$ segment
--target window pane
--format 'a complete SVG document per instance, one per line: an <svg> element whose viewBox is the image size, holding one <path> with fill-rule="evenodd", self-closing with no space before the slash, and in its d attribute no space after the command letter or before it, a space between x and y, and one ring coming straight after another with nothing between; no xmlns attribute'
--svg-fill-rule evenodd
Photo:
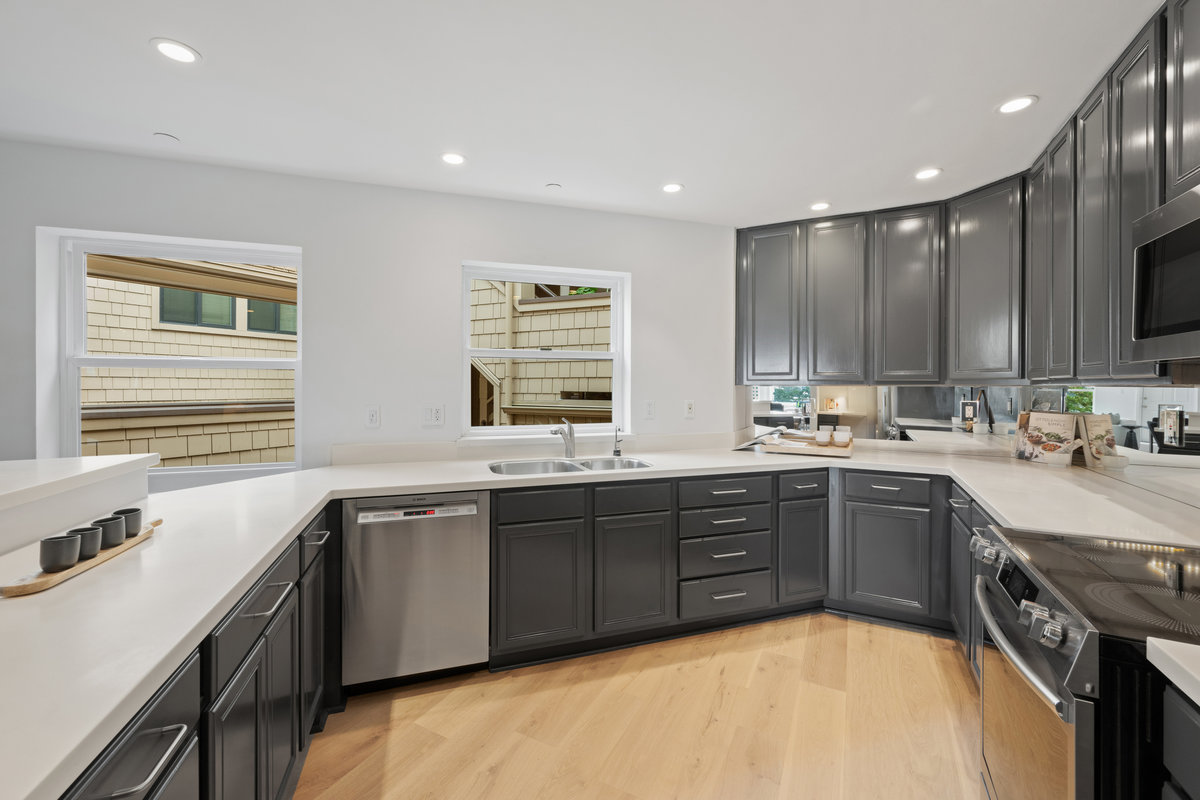
<svg viewBox="0 0 1200 800"><path fill-rule="evenodd" d="M294 371L286 370L151 369L143 368L82 368L81 373L82 455L158 452L162 459L160 466L200 466L294 461Z"/></svg>
<svg viewBox="0 0 1200 800"><path fill-rule="evenodd" d="M234 326L233 314L234 310L233 298L228 296L206 293L202 293L201 298L201 322L206 325L230 328Z"/></svg>
<svg viewBox="0 0 1200 800"><path fill-rule="evenodd" d="M160 319L164 322L184 324L196 324L196 292L169 288L161 288ZM89 291L89 300L93 293ZM88 279L90 283L96 279ZM89 301L89 310L92 305Z"/></svg>
<svg viewBox="0 0 1200 800"><path fill-rule="evenodd" d="M264 332L275 332L277 328L276 315L280 304L253 299L248 301L247 326L249 330Z"/></svg>
<svg viewBox="0 0 1200 800"><path fill-rule="evenodd" d="M611 351L611 297L606 287L578 287L494 281L474 279L471 284L471 317L470 346L476 348L602 351Z"/></svg>
<svg viewBox="0 0 1200 800"><path fill-rule="evenodd" d="M612 361L502 359L479 358L471 360L470 378L471 394L471 425L478 426L541 425L559 423L564 417L575 424L592 423L608 423L612 421Z"/></svg>
<svg viewBox="0 0 1200 800"><path fill-rule="evenodd" d="M288 333L295 334L297 331L297 306L288 304L279 304L279 331L282 333Z"/></svg>

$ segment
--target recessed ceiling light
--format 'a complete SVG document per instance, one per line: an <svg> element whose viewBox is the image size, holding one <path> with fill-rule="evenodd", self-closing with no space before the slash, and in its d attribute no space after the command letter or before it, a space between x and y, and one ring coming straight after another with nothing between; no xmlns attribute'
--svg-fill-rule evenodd
<svg viewBox="0 0 1200 800"><path fill-rule="evenodd" d="M547 183L544 188L553 189L561 189L562 185L558 183Z"/></svg>
<svg viewBox="0 0 1200 800"><path fill-rule="evenodd" d="M178 142L180 141L178 137L172 134L164 132L156 132L152 135L160 141Z"/></svg>
<svg viewBox="0 0 1200 800"><path fill-rule="evenodd" d="M453 165L460 165L465 163L465 157L456 153L444 153L441 157L445 163Z"/></svg>
<svg viewBox="0 0 1200 800"><path fill-rule="evenodd" d="M933 167L922 169L915 173L915 177L919 180L928 180L938 176L942 172L941 168Z"/></svg>
<svg viewBox="0 0 1200 800"><path fill-rule="evenodd" d="M662 190L667 193L678 193L684 188L682 184L676 183L668 183L663 186Z"/></svg>
<svg viewBox="0 0 1200 800"><path fill-rule="evenodd" d="M1037 96L1032 95L1028 95L1011 99L999 106L998 111L1005 114L1014 113L1026 109L1038 101Z"/></svg>
<svg viewBox="0 0 1200 800"><path fill-rule="evenodd" d="M816 211L822 211L828 209L831 205L827 202L822 201L815 203L811 206L811 210Z"/></svg>
<svg viewBox="0 0 1200 800"><path fill-rule="evenodd" d="M163 38L156 38L151 40L151 44L163 55L173 60L183 63L193 63L200 60L200 54L194 48L174 40Z"/></svg>

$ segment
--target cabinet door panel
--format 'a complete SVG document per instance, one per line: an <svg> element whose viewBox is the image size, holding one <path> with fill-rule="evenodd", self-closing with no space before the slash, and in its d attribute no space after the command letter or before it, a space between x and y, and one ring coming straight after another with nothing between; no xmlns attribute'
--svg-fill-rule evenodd
<svg viewBox="0 0 1200 800"><path fill-rule="evenodd" d="M264 636L266 647L266 691L263 716L267 749L267 797L276 800L281 797L297 758L300 736L299 639L299 609L296 589L293 588L287 601L273 619Z"/></svg>
<svg viewBox="0 0 1200 800"><path fill-rule="evenodd" d="M928 207L876 214L874 220L873 260L874 348L874 378L876 382L893 383L912 382L935 383L940 380L941 270L941 206Z"/></svg>
<svg viewBox="0 0 1200 800"><path fill-rule="evenodd" d="M210 710L210 787L213 800L236 800L265 798L267 763L263 718L266 693L265 657L266 643L261 638Z"/></svg>
<svg viewBox="0 0 1200 800"><path fill-rule="evenodd" d="M1049 346L1046 316L1050 309L1049 299L1050 295L1050 209L1046 199L1046 156L1041 156L1025 178L1025 377L1032 381L1045 380L1051 376L1046 368L1046 356Z"/></svg>
<svg viewBox="0 0 1200 800"><path fill-rule="evenodd" d="M929 614L931 607L930 567L931 553L931 530L930 511L925 509L846 502L846 581L847 600L894 608L909 613Z"/></svg>
<svg viewBox="0 0 1200 800"><path fill-rule="evenodd" d="M1074 120L1070 120L1052 142L1047 152L1047 196L1049 204L1049 309L1047 318L1049 343L1048 356L1048 374L1051 379L1071 378L1074 367L1075 285Z"/></svg>
<svg viewBox="0 0 1200 800"><path fill-rule="evenodd" d="M1163 92L1161 46L1162 21L1156 17L1143 31L1112 72L1112 140L1113 144L1110 209L1112 216L1110 227L1112 257L1110 283L1112 315L1111 374L1115 377L1155 377L1154 364L1131 362L1133 270L1132 222L1162 204L1163 185L1160 111Z"/></svg>
<svg viewBox="0 0 1200 800"><path fill-rule="evenodd" d="M300 582L302 636L301 641L301 704L302 712L300 738L300 747L306 747L323 702L325 666L325 625L326 621L325 604L326 564L324 552L320 552L305 573Z"/></svg>
<svg viewBox="0 0 1200 800"><path fill-rule="evenodd" d="M1109 306L1109 265L1111 238L1109 234L1110 131L1109 84L1107 76L1087 99L1077 114L1076 157L1077 177L1076 192L1076 361L1074 373L1078 377L1107 377L1109 373L1109 332L1111 321Z"/></svg>
<svg viewBox="0 0 1200 800"><path fill-rule="evenodd" d="M597 632L615 631L668 624L675 619L675 576L676 572L674 516L670 511L646 514L596 519L595 525L595 628Z"/></svg>
<svg viewBox="0 0 1200 800"><path fill-rule="evenodd" d="M804 244L798 223L739 232L739 249L737 279L737 380L738 384L802 382L806 373L803 342Z"/></svg>
<svg viewBox="0 0 1200 800"><path fill-rule="evenodd" d="M587 573L590 560L586 556L586 539L583 520L577 519L558 522L498 526L497 530L494 610L497 628L496 641L499 649L515 649L578 639L587 633Z"/></svg>
<svg viewBox="0 0 1200 800"><path fill-rule="evenodd" d="M969 543L972 535L970 530L958 514L951 514L950 525L950 553L951 563L950 576L951 586L950 621L965 654L969 649L972 601L971 596L973 559L969 550Z"/></svg>
<svg viewBox="0 0 1200 800"><path fill-rule="evenodd" d="M995 379L1013 379L1021 377L1021 238L1021 178L1013 178L950 201L947 223L947 313L948 381L952 383L980 383Z"/></svg>
<svg viewBox="0 0 1200 800"><path fill-rule="evenodd" d="M1200 3L1195 0L1170 0L1167 9L1168 60L1166 73L1167 127L1166 136L1167 198L1173 198L1200 184Z"/></svg>
<svg viewBox="0 0 1200 800"><path fill-rule="evenodd" d="M866 233L866 217L856 217L825 222L816 222L808 224L807 331L809 350L808 376L810 381L824 381L838 383L865 383Z"/></svg>
<svg viewBox="0 0 1200 800"><path fill-rule="evenodd" d="M779 602L784 603L822 599L828 592L828 504L825 498L783 502L779 504Z"/></svg>

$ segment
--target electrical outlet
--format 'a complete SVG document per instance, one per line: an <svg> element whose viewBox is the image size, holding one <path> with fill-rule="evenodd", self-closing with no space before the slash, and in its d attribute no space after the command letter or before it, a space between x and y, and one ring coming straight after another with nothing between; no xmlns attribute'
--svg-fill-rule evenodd
<svg viewBox="0 0 1200 800"><path fill-rule="evenodd" d="M436 427L444 425L444 406L429 406L423 407L422 416L422 425L425 427Z"/></svg>
<svg viewBox="0 0 1200 800"><path fill-rule="evenodd" d="M379 428L381 424L381 417L380 406L376 404L366 405L365 414L365 427L370 428Z"/></svg>
<svg viewBox="0 0 1200 800"><path fill-rule="evenodd" d="M695 419L695 403L692 399L685 401L685 410L684 415L685 419Z"/></svg>
<svg viewBox="0 0 1200 800"><path fill-rule="evenodd" d="M655 401L652 400L645 403L645 412L644 417L649 420L654 419L656 414L656 406Z"/></svg>

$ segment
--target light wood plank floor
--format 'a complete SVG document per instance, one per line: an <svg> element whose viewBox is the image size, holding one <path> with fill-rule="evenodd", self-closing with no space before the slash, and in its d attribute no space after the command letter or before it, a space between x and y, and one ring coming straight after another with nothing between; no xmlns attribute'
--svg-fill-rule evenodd
<svg viewBox="0 0 1200 800"><path fill-rule="evenodd" d="M296 797L302 800L457 798L597 798L627 800L730 798L978 798L978 692L955 641L819 613L494 674L483 672L352 698L345 713L330 716L325 732L314 737Z"/></svg>

